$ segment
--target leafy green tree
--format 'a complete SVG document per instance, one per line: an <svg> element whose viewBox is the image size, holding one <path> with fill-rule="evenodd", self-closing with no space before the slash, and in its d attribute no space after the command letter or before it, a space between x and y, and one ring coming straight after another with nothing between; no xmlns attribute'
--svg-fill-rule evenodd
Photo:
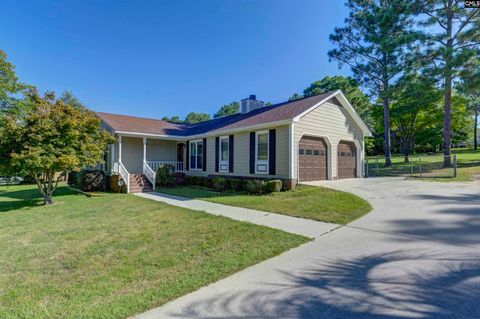
<svg viewBox="0 0 480 319"><path fill-rule="evenodd" d="M181 117L177 116L174 116L170 118L166 116L162 118L162 120L170 122L179 123L183 123L184 121L179 118Z"/></svg>
<svg viewBox="0 0 480 319"><path fill-rule="evenodd" d="M4 51L0 50L0 122L1 120L1 116L11 112L19 112L23 110L27 107L26 101L24 99L24 94L30 87L20 82L15 72L15 66L7 60L7 55Z"/></svg>
<svg viewBox="0 0 480 319"><path fill-rule="evenodd" d="M60 100L67 104L74 106L78 108L83 108L84 106L80 100L70 91L65 91L60 98Z"/></svg>
<svg viewBox="0 0 480 319"><path fill-rule="evenodd" d="M464 96L468 104L469 109L471 112L474 119L473 132L474 150L478 149L478 118L480 111L480 54L479 57L475 59L471 62L467 68L461 75L461 81L458 85L458 89L460 93Z"/></svg>
<svg viewBox="0 0 480 319"><path fill-rule="evenodd" d="M206 113L196 112L190 112L186 117L184 121L185 123L192 124L198 123L210 120L211 118L210 114Z"/></svg>
<svg viewBox="0 0 480 319"><path fill-rule="evenodd" d="M404 75L393 88L393 92L391 108L392 118L392 131L396 132L395 136L399 139L401 148L405 158L405 162L409 162L409 155L413 148L414 143L419 133L427 128L431 123L431 118L425 115L426 112L431 112L440 99L440 91L435 87L435 83L429 78L420 76L419 74L414 73Z"/></svg>
<svg viewBox="0 0 480 319"><path fill-rule="evenodd" d="M473 125L473 119L472 114L467 98L459 93L458 91L454 91L452 95L452 105L454 105L453 111L451 117L451 124L452 134L451 138L452 144L456 144L465 142L471 140L473 137L472 131Z"/></svg>
<svg viewBox="0 0 480 319"><path fill-rule="evenodd" d="M295 93L290 97L289 97L288 101L291 101L303 98L303 96L297 93Z"/></svg>
<svg viewBox="0 0 480 319"><path fill-rule="evenodd" d="M419 0L420 12L425 18L421 21L420 25L423 29L422 45L424 60L428 62L428 66L426 70L430 75L437 76L444 90L444 125L443 129L444 143L444 166L449 167L451 164L450 154L451 156L452 132L452 92L454 80L464 68L472 58L474 58L480 44L480 9L465 8L464 1L454 0Z"/></svg>
<svg viewBox="0 0 480 319"><path fill-rule="evenodd" d="M304 96L310 96L325 93L331 91L341 90L346 96L360 116L369 127L373 127L372 118L370 114L372 106L372 104L368 96L361 91L358 81L350 77L338 76L327 76L320 80L312 83L310 86L303 91Z"/></svg>
<svg viewBox="0 0 480 319"><path fill-rule="evenodd" d="M240 106L239 102L232 102L232 103L225 105L224 105L214 114L214 118L224 117L226 116L233 115L239 113L240 107Z"/></svg>
<svg viewBox="0 0 480 319"><path fill-rule="evenodd" d="M106 132L100 129L100 122L94 113L82 106L61 99L56 99L54 93L47 93L42 97L35 92L31 92L27 97L33 107L25 114L13 113L6 115L4 125L0 126L0 170L15 174L28 175L34 178L46 205L53 204L53 194L57 187L60 179L59 172L65 175L68 170L77 170L87 166L92 166L102 162L103 155L108 145L114 142L113 138Z"/></svg>
<svg viewBox="0 0 480 319"><path fill-rule="evenodd" d="M384 112L384 131L386 166L391 166L390 145L390 101L392 97L391 85L398 76L405 70L407 46L414 41L415 37L411 30L414 24L413 10L415 1L411 0L348 0L346 4L350 12L345 21L345 26L340 28L336 27L334 33L330 35L330 39L337 47L329 52L329 57L338 61L340 66L349 65L355 77L361 84L370 89L371 95L378 98L382 101Z"/></svg>

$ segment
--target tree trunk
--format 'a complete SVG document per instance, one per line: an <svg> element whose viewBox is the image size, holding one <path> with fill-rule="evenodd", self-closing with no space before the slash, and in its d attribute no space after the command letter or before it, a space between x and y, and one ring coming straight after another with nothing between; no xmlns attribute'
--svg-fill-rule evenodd
<svg viewBox="0 0 480 319"><path fill-rule="evenodd" d="M384 116L385 137L384 135L385 142L385 165L386 167L390 167L392 166L391 159L391 152L390 147L391 149L390 140L390 119L389 104L389 100L386 96L383 98Z"/></svg>
<svg viewBox="0 0 480 319"><path fill-rule="evenodd" d="M445 68L444 77L445 83L444 106L444 127L443 131L444 139L444 167L451 167L451 115L452 93L452 76L453 45L452 33L453 23L453 10L452 8L453 2L449 0L449 4L446 11L447 17L447 27L446 31L447 39L445 54Z"/></svg>
<svg viewBox="0 0 480 319"><path fill-rule="evenodd" d="M50 205L54 203L53 198L53 193L56 187L55 185L55 188L51 182L51 180L54 175L51 175L45 174L46 179L50 180L45 182L45 178L41 178L36 173L34 176L38 188L43 197L44 201L44 205ZM58 180L57 183L58 185Z"/></svg>
<svg viewBox="0 0 480 319"><path fill-rule="evenodd" d="M53 198L51 194L45 193L44 196L44 205L50 205L54 203Z"/></svg>
<svg viewBox="0 0 480 319"><path fill-rule="evenodd" d="M474 112L474 149L477 150L478 148L478 137L477 133L478 127L478 112L479 108L477 105L474 110L475 114Z"/></svg>
<svg viewBox="0 0 480 319"><path fill-rule="evenodd" d="M445 78L446 82L445 83L446 89L445 87L444 108L444 128L443 132L444 138L444 167L451 167L451 157L450 159L451 153L451 106L452 82L451 75L448 71Z"/></svg>

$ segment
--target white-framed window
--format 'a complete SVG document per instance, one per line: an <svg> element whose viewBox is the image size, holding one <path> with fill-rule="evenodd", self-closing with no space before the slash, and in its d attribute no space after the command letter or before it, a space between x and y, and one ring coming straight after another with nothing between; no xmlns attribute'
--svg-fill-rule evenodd
<svg viewBox="0 0 480 319"><path fill-rule="evenodd" d="M202 170L203 168L203 141L201 140L196 140L194 141L190 141L190 145L189 154L190 160L189 165L191 170Z"/></svg>
<svg viewBox="0 0 480 319"><path fill-rule="evenodd" d="M229 170L229 137L227 136L223 136L219 138L219 171L222 172L228 172Z"/></svg>
<svg viewBox="0 0 480 319"><path fill-rule="evenodd" d="M269 132L267 131L256 131L255 146L255 173L260 174L269 174Z"/></svg>

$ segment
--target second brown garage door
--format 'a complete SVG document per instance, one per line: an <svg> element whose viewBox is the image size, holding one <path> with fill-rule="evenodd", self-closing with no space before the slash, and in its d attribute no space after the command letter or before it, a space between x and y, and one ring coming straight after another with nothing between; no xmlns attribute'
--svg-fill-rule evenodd
<svg viewBox="0 0 480 319"><path fill-rule="evenodd" d="M323 138L305 136L300 139L299 146L299 175L300 181L327 180L327 145Z"/></svg>
<svg viewBox="0 0 480 319"><path fill-rule="evenodd" d="M349 142L341 141L338 145L338 179L347 178L354 178L358 176L356 176L357 166L356 147L353 142Z"/></svg>

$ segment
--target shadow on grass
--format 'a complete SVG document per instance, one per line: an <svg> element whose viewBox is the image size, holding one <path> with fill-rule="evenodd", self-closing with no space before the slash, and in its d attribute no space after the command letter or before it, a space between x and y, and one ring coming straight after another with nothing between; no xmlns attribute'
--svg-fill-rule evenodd
<svg viewBox="0 0 480 319"><path fill-rule="evenodd" d="M43 205L43 198L41 194L38 189L34 187L18 190L19 186L9 186L0 188L0 212L3 212L28 208L31 208ZM62 186L57 188L53 195L54 201L64 196L75 195L85 196L82 194L74 191L65 186Z"/></svg>
<svg viewBox="0 0 480 319"><path fill-rule="evenodd" d="M283 284L272 282L258 282L255 290L238 290L229 294L220 294L190 304L180 313L171 312L172 317L219 318L327 318L331 319L342 318L394 319L407 318L478 318L480 314L480 304L478 300L480 289L478 282L480 275L480 258L472 258L462 254L452 257L445 257L442 251L421 254L418 250L415 254L397 251L383 253L365 254L350 258L340 258L318 259L314 265L297 273L277 270L278 276Z"/></svg>

